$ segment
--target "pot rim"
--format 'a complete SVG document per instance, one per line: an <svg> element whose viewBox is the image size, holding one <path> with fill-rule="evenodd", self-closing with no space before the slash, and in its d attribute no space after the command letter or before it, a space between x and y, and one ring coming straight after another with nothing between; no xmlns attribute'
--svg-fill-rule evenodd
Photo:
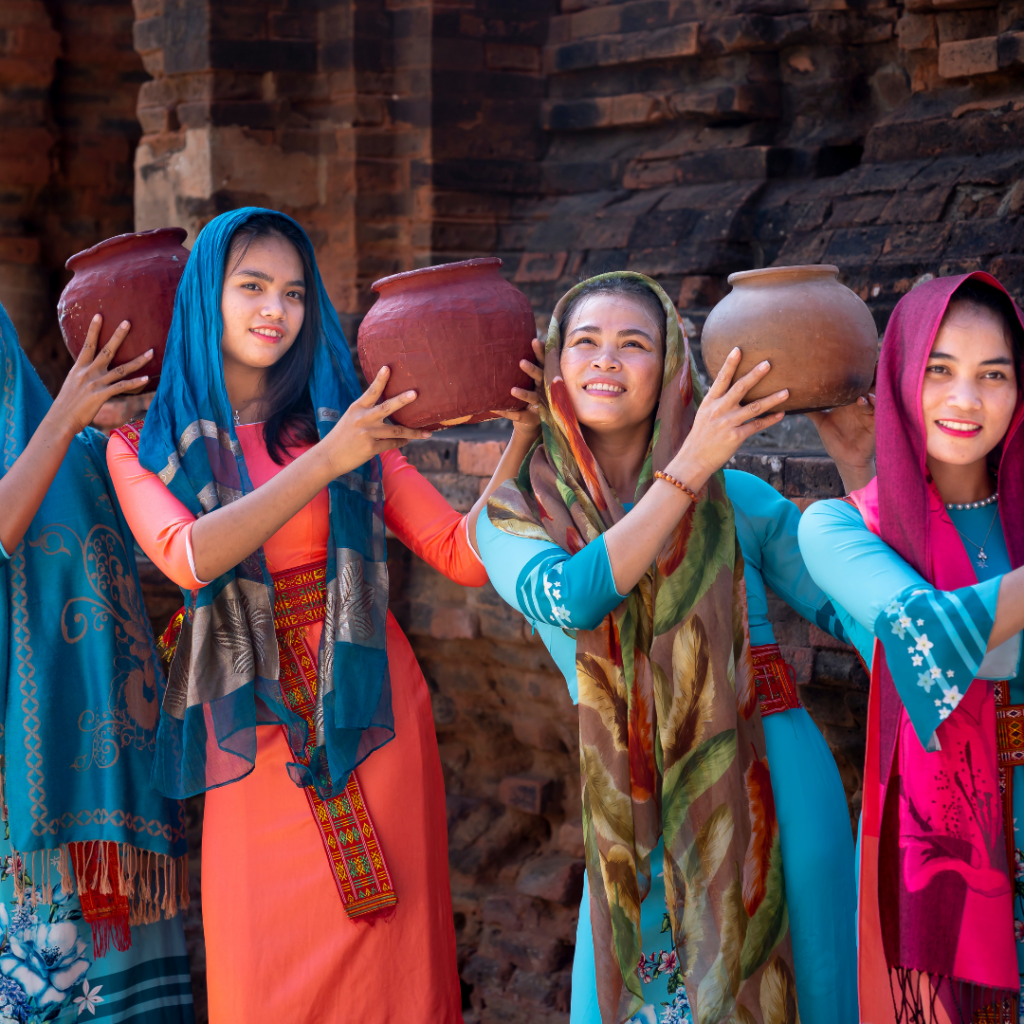
<svg viewBox="0 0 1024 1024"><path fill-rule="evenodd" d="M188 235L187 229L179 227L162 227L145 231L125 233L113 236L98 243L69 257L65 264L66 268L74 271L78 265L94 254L107 252L123 245L130 239L141 238L153 238L157 236L167 236L168 241L175 240L180 246Z"/></svg>
<svg viewBox="0 0 1024 1024"><path fill-rule="evenodd" d="M734 286L739 283L770 277L794 277L798 275L816 274L823 277L828 275L838 279L839 270L837 266L829 264L816 264L814 265L802 265L769 267L738 272L730 274L727 279L727 283Z"/></svg>
<svg viewBox="0 0 1024 1024"><path fill-rule="evenodd" d="M377 280L371 286L372 291L380 293L382 288L402 280L428 277L435 274L456 269L489 266L497 268L503 265L503 261L497 257L480 257L467 260L444 263L387 276Z"/></svg>

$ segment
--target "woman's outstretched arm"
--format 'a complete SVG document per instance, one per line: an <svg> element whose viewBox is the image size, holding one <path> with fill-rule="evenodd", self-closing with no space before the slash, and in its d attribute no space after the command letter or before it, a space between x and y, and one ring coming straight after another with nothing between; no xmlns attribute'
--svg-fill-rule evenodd
<svg viewBox="0 0 1024 1024"><path fill-rule="evenodd" d="M16 462L0 481L0 543L5 553L12 553L24 537L59 469L75 434L88 427L106 401L138 389L148 381L148 376L132 377L133 373L149 362L153 354L152 349L123 365L110 370L109 364L130 329L128 321L123 321L97 355L96 349L103 318L98 313L91 322L83 348L56 398Z"/></svg>

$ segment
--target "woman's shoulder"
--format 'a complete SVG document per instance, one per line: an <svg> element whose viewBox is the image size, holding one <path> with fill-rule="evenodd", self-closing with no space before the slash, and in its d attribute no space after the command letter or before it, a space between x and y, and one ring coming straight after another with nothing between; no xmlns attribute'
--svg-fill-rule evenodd
<svg viewBox="0 0 1024 1024"><path fill-rule="evenodd" d="M735 504L745 505L752 504L763 505L767 503L785 502L789 501L783 495L766 481L752 473L744 470L732 469L724 469L726 491L731 501Z"/></svg>
<svg viewBox="0 0 1024 1024"><path fill-rule="evenodd" d="M850 501L845 498L833 498L814 501L802 514L801 531L806 523L808 529L845 525L862 529L867 529L864 519L859 509Z"/></svg>

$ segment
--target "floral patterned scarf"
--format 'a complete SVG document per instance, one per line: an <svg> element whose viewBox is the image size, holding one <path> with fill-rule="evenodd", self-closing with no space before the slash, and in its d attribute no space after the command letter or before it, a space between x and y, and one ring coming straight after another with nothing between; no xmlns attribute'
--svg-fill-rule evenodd
<svg viewBox="0 0 1024 1024"><path fill-rule="evenodd" d="M576 634L584 829L599 1000L604 1024L626 1021L642 1007L640 906L651 887L651 854L662 835L668 918L697 1024L734 1020L749 1024L791 1024L798 1019L778 831L749 649L743 567L722 472L711 477L667 541L653 566L597 629ZM489 501L488 514L497 528L515 535L553 541L574 554L627 514L585 442L560 373L560 319L582 284L563 296L552 316L545 348L542 442L524 463L517 481L504 484ZM675 306L658 284L643 275L621 272L595 279L632 278L647 284L663 304L667 325L663 385L651 440L635 496L639 501L685 440L703 395Z"/></svg>

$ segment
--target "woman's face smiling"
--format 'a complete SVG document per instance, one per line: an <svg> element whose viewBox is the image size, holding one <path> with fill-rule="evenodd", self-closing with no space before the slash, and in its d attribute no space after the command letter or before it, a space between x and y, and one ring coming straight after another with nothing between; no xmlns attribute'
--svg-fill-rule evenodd
<svg viewBox="0 0 1024 1024"><path fill-rule="evenodd" d="M222 294L222 315L223 319L222 354L226 366L231 363L250 369L264 369L277 363L293 345L304 320L306 287L301 259L294 246L283 238L273 236L254 241L240 261L230 254Z"/></svg>
<svg viewBox="0 0 1024 1024"><path fill-rule="evenodd" d="M626 295L611 293L597 293L580 303L567 327L560 362L560 368L579 424L598 433L614 433L636 427L649 421L661 391L664 343L660 329L643 304Z"/></svg>
<svg viewBox="0 0 1024 1024"><path fill-rule="evenodd" d="M952 306L940 326L927 363L922 388L922 407L925 423L929 461L962 466L981 461L1003 438L1010 424L1017 401L1017 384L1010 340L1000 318L987 310L961 302Z"/></svg>

